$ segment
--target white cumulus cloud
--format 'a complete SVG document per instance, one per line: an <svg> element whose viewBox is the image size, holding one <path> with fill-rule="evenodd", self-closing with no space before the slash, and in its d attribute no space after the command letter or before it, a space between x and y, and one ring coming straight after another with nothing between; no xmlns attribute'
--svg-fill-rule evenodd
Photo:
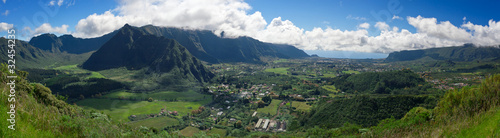
<svg viewBox="0 0 500 138"><path fill-rule="evenodd" d="M58 1L57 5L60 6L63 4L64 0L58 0Z"/></svg>
<svg viewBox="0 0 500 138"><path fill-rule="evenodd" d="M380 52L387 53L395 51L460 45L466 43L473 43L483 45L495 45L500 44L500 23L492 20L484 26L467 22L458 27L447 21L438 22L436 18L412 17L406 17L408 24L415 27L417 32L413 33L406 29L388 25L384 22L375 22L374 27L379 29L381 33L376 36L370 36L367 30L371 27L369 23L358 24L358 30L345 30L317 27L311 30L305 30L295 25L292 21L276 17L269 24L264 19L261 12L257 11L250 14L251 6L242 0L146 0L142 1L130 0L121 0L116 8L102 13L95 13L79 21L75 28L73 35L84 38L101 36L120 28L127 23L134 26L140 26L147 25L179 27L191 29L204 29L211 30L218 36L224 30L224 37L249 36L265 42L289 44L305 50L335 50L369 52ZM367 19L350 15L346 19L362 21ZM393 19L403 19L393 14ZM59 30L66 30L63 25Z"/></svg>
<svg viewBox="0 0 500 138"><path fill-rule="evenodd" d="M396 20L397 19L402 20L404 19L398 16L394 15L393 14L392 20Z"/></svg>
<svg viewBox="0 0 500 138"><path fill-rule="evenodd" d="M49 23L45 23L43 24L37 28L36 28L32 34L37 35L45 33L54 33L65 34L70 33L67 30L69 26L64 24L62 26L58 27L52 27Z"/></svg>
<svg viewBox="0 0 500 138"><path fill-rule="evenodd" d="M500 43L500 22L496 22L492 20L489 20L488 25L483 26L481 25L476 25L470 22L467 23L462 25L462 27L469 29L472 35L471 40L473 43L486 46L491 45L499 45Z"/></svg>
<svg viewBox="0 0 500 138"><path fill-rule="evenodd" d="M359 24L358 27L358 28L365 29L369 29L370 25L369 23L361 23L363 24Z"/></svg>
<svg viewBox="0 0 500 138"><path fill-rule="evenodd" d="M466 31L465 29L456 27L448 21L445 21L438 23L436 18L424 18L420 16L416 16L418 17L408 17L407 19L409 24L415 27L419 33L423 33L428 35L431 36L439 38L444 39L459 41L466 42L470 40L471 34Z"/></svg>
<svg viewBox="0 0 500 138"><path fill-rule="evenodd" d="M9 24L4 22L0 22L0 32L4 31L8 31L6 30L13 28L13 24Z"/></svg>
<svg viewBox="0 0 500 138"><path fill-rule="evenodd" d="M241 0L178 0L146 0L142 1L130 0L122 0L117 8L113 10L102 14L94 14L89 16L85 19L80 20L76 27L77 31L81 37L95 37L111 31L127 23L132 25L139 26L150 24L161 26L186 27L199 29L220 30L224 30L226 35L230 36L234 36L248 33L253 34L265 28L267 24L260 12L248 13L246 12L252 8L249 5ZM119 24L119 26L115 26L110 29L107 27L94 27L90 24L106 23L98 26L108 26L111 24L115 25Z"/></svg>
<svg viewBox="0 0 500 138"><path fill-rule="evenodd" d="M389 29L389 25L384 22L377 22L375 25L375 27L382 31L384 31Z"/></svg>

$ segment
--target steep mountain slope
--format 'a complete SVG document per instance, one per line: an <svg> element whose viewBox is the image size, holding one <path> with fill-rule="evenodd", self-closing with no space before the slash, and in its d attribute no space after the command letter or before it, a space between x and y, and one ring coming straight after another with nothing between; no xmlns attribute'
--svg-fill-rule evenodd
<svg viewBox="0 0 500 138"><path fill-rule="evenodd" d="M200 61L190 54L188 50L182 46L175 40L146 34L137 28L127 25L126 25L120 29L116 35L107 42L86 61L82 66L82 68L95 71L110 69L114 68L125 67L130 70L134 70L141 69L146 67L157 72L169 73L179 73L188 78L194 78L201 82L207 82L213 75L209 70L204 67Z"/></svg>
<svg viewBox="0 0 500 138"><path fill-rule="evenodd" d="M249 37L229 38L222 38L217 36L210 31L204 30L186 30L178 28L164 27L158 27L150 25L139 28L146 33L173 39L177 40L180 44L184 46L195 56L201 60L212 63L223 62L243 62L260 63L262 57L294 58L309 57L306 53L290 45L285 45L266 43L259 41Z"/></svg>
<svg viewBox="0 0 500 138"><path fill-rule="evenodd" d="M499 46L493 47L477 47L471 44L466 44L462 46L452 47L436 48L421 50L416 50L406 51L394 52L389 54L385 61L389 62L398 61L407 61L420 59L425 57L429 57L436 60L442 60L463 61L486 60L495 60L500 58L500 50Z"/></svg>
<svg viewBox="0 0 500 138"><path fill-rule="evenodd" d="M64 52L76 54L80 54L89 52L94 51L98 49L106 42L117 33L115 31L108 34L104 35L100 37L84 39L82 38L76 38L71 35L65 35L58 37L56 35L52 34L43 34L36 37L33 37L28 43L43 50L46 50L54 52Z"/></svg>
<svg viewBox="0 0 500 138"><path fill-rule="evenodd" d="M33 68L45 68L56 67L61 65L76 64L80 64L84 62L90 55L90 53L76 54L64 53L56 52L54 53L35 47L24 41L16 40L16 48L15 46L16 54L16 65L18 69ZM8 59L7 54L8 46L8 40L2 37L0 39L0 60L5 63Z"/></svg>
<svg viewBox="0 0 500 138"><path fill-rule="evenodd" d="M290 58L300 58L309 56L305 52L289 45L265 43L249 37L229 38L222 38L217 36L210 31L206 30L188 30L179 28L161 27L146 25L137 29L143 33L177 40L182 45L192 54L199 59L210 63L229 62L239 62L262 63L262 58L265 57ZM64 52L78 54L94 51L98 49L109 40L116 35L118 31L113 32L99 37L86 39L76 38L71 35L65 35L58 37L53 34L44 34L32 38L29 43L34 46L43 50L47 50L53 52Z"/></svg>

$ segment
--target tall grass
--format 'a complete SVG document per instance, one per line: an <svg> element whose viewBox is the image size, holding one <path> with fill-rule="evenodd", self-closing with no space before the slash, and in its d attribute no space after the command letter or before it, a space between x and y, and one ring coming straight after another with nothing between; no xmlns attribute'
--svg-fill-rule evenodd
<svg viewBox="0 0 500 138"><path fill-rule="evenodd" d="M461 89L453 90L448 91L440 100L437 105L432 111L419 107L412 109L402 120L387 119L380 122L379 125L371 128L372 130L370 134L364 135L370 137L472 137L498 137L500 133L500 73L486 79L478 86L465 87Z"/></svg>

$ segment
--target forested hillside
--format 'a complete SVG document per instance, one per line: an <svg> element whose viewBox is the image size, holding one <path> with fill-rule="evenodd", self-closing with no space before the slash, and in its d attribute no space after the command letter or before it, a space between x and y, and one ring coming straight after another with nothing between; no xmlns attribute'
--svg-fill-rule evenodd
<svg viewBox="0 0 500 138"><path fill-rule="evenodd" d="M482 47L471 44L464 44L463 46L437 48L435 48L420 50L410 50L406 51L394 52L389 54L385 61L389 62L400 61L408 61L420 59L427 57L437 60L441 60L464 61L487 60L498 60L500 57L500 46L492 46L488 47L482 46Z"/></svg>
<svg viewBox="0 0 500 138"><path fill-rule="evenodd" d="M348 93L363 94L415 94L432 93L432 87L423 79L417 74L412 71L407 69L403 69L403 70L383 72L368 72L360 74L355 74L353 75L349 74L339 77L327 79L328 82L333 84L340 90Z"/></svg>

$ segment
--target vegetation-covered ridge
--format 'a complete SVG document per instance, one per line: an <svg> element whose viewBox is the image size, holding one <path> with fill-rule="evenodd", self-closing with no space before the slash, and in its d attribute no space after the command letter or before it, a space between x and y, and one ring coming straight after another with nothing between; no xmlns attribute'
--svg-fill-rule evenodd
<svg viewBox="0 0 500 138"><path fill-rule="evenodd" d="M329 83L333 83L337 89L348 93L361 94L420 94L431 93L436 92L429 83L428 83L416 73L408 69L402 69L404 70L399 70L383 72L367 72L359 74L351 75L347 74L339 77L326 79Z"/></svg>
<svg viewBox="0 0 500 138"><path fill-rule="evenodd" d="M16 130L7 129L7 125L11 125L11 123L5 119L10 118L9 114L5 114L11 110L10 106L11 102L8 102L10 86L5 84L9 81L6 77L7 75L7 69L5 65L2 65L0 75L0 84L2 91L0 98L1 123L0 134L3 137L91 137L99 136L118 137L122 135L122 130L119 126L111 124L108 117L106 115L95 112L84 111L79 107L68 104L52 94L50 89L40 84L29 83L25 78L27 74L26 72L20 71L16 74L19 76L15 81L16 94L15 101Z"/></svg>
<svg viewBox="0 0 500 138"><path fill-rule="evenodd" d="M16 48L16 58L15 56L16 62L16 66L18 69L37 68L50 68L57 67L62 65L75 64L80 64L87 60L91 53L74 54L63 52L51 52L35 47L24 41L20 40L15 40ZM8 55L8 40L3 37L0 37L0 61L7 61Z"/></svg>
<svg viewBox="0 0 500 138"><path fill-rule="evenodd" d="M472 44L464 44L463 46L451 47L435 48L420 50L410 50L406 51L394 52L389 54L385 61L391 62L396 61L408 61L420 59L427 57L437 60L441 60L464 61L487 60L498 60L500 57L500 46L483 47L479 47Z"/></svg>
<svg viewBox="0 0 500 138"><path fill-rule="evenodd" d="M117 30L113 32L109 33L100 37L83 39L85 38L76 38L71 35L64 35L57 37L56 35L52 34L43 34L32 38L28 43L42 50L50 51L55 52L65 52L69 53L78 54L85 53L97 50L105 43L116 34Z"/></svg>
<svg viewBox="0 0 500 138"><path fill-rule="evenodd" d="M373 135L384 137L388 136L433 137L492 137L500 137L500 74L496 74L486 79L479 86L470 86L455 90L448 91L440 100L434 109L426 109L421 107L415 108L406 114L404 118L400 120L388 119L383 121L377 126L373 128Z"/></svg>
<svg viewBox="0 0 500 138"><path fill-rule="evenodd" d="M407 112L401 119L393 117L382 120L375 126L363 129L361 125L352 124L352 122L344 123L339 127L335 128L328 128L328 121L322 125L309 127L301 133L298 130L296 134L305 137L397 137L500 137L500 74L496 74L486 79L480 85L474 86L470 86L455 90L448 91L438 102L434 109L427 106L421 107L415 107ZM370 115L358 112L357 116ZM315 117L309 117L311 121Z"/></svg>
<svg viewBox="0 0 500 138"><path fill-rule="evenodd" d="M200 82L206 82L210 80L213 75L200 61L190 54L188 50L182 46L175 40L146 34L136 28L126 25L118 31L116 35L107 42L86 61L82 66L82 68L96 71L122 67L125 67L130 70L137 70L148 67L150 71L154 72L171 73L175 73L186 78L192 78Z"/></svg>

